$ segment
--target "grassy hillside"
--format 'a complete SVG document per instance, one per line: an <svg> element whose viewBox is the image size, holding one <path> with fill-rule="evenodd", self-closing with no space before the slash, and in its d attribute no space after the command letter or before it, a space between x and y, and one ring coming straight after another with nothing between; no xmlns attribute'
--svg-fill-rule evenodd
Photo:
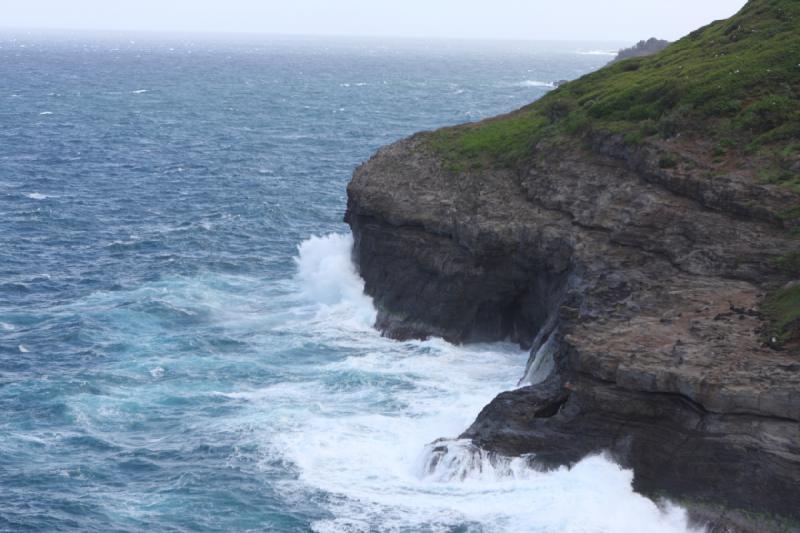
<svg viewBox="0 0 800 533"><path fill-rule="evenodd" d="M534 155L534 148L541 140L558 143L572 143L606 134L621 134L629 145L647 145L663 151L659 163L665 170L675 166L682 155L671 152L663 147L694 145L692 157L700 157L708 175L732 168L745 173L756 183L775 183L800 193L800 0L750 0L743 9L729 19L715 22L697 30L654 55L620 61L558 88L538 101L510 114L478 123L443 129L429 135L429 144L453 171L503 166L508 167L524 166ZM774 291L764 303L763 310L771 320L770 334L785 342L800 344L800 288L795 287ZM800 205L781 215L794 220L800 218ZM789 251L782 263L798 263L796 256ZM795 265L792 277L800 277L800 269Z"/></svg>
<svg viewBox="0 0 800 533"><path fill-rule="evenodd" d="M560 87L533 104L509 115L469 126L438 131L431 139L433 147L442 153L456 170L489 161L511 166L525 160L538 140L560 135L579 136L598 131L624 133L630 143L640 143L652 139L688 135L713 139L715 156L723 155L732 150L741 150L750 153L766 150L776 158L776 167L766 170L764 179L783 183L800 191L800 179L786 171L781 164L800 154L800 0L751 0L740 12L728 20L718 21L694 32L655 55L621 61Z"/></svg>

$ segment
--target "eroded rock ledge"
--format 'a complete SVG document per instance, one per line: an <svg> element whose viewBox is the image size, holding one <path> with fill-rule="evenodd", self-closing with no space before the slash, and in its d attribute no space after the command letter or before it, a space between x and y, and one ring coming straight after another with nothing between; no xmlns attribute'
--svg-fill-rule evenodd
<svg viewBox="0 0 800 533"><path fill-rule="evenodd" d="M759 304L766 288L788 282L769 259L797 248L763 200L758 213L749 216L744 195L753 194L785 204L785 195L768 186L737 187L735 177L716 187L691 187L691 176L677 176L652 165L645 153L620 153L613 140L598 141L597 151L575 146L539 145L530 165L519 170L448 171L428 145L425 133L384 148L356 171L348 189L347 219L355 238L354 258L379 311L377 327L393 338L440 336L455 342L512 339L529 348L544 325L555 322L558 345L555 368L544 383L502 394L488 406L464 435L486 449L506 454L533 453L545 465L570 464L595 451L606 450L634 470L637 489L800 520L800 356L764 345Z"/></svg>

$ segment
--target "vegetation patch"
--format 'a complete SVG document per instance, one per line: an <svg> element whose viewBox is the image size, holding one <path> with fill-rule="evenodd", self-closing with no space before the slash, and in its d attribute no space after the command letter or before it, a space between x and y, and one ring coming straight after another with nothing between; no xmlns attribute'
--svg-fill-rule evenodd
<svg viewBox="0 0 800 533"><path fill-rule="evenodd" d="M596 132L620 133L633 144L682 135L710 141L715 148L712 156L721 157L735 151L752 153L766 147L776 153L800 139L800 3L796 0L750 0L742 10L730 19L715 22L672 44L657 54L618 61L552 91L535 103L509 115L470 125L447 129L432 134L431 145L458 169L493 164L506 166L524 163L539 139L557 136L580 138ZM794 187L798 181L783 175L773 182Z"/></svg>
<svg viewBox="0 0 800 533"><path fill-rule="evenodd" d="M499 164L503 166L512 166L521 161L531 153L535 144L541 137L547 118L527 113L520 113L512 117L488 121L482 123L441 130L433 134L430 144L437 151L443 155L451 170L464 170L485 164Z"/></svg>
<svg viewBox="0 0 800 533"><path fill-rule="evenodd" d="M779 290L770 295L763 303L762 309L771 322L771 327L767 334L779 345L800 340L800 283Z"/></svg>
<svg viewBox="0 0 800 533"><path fill-rule="evenodd" d="M659 159L658 163L660 168L665 169L674 168L678 166L678 158L673 154L663 154Z"/></svg>
<svg viewBox="0 0 800 533"><path fill-rule="evenodd" d="M758 174L761 181L765 183L779 184L800 193L800 173L787 168L783 168L780 166L776 165L762 170Z"/></svg>
<svg viewBox="0 0 800 533"><path fill-rule="evenodd" d="M793 252L777 257L773 261L774 265L787 275L788 275L800 278L800 252Z"/></svg>

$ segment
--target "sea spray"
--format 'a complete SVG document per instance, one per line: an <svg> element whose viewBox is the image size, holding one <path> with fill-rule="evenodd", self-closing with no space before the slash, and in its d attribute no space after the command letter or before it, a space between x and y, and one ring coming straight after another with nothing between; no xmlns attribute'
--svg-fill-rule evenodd
<svg viewBox="0 0 800 533"><path fill-rule="evenodd" d="M297 265L297 278L300 284L300 292L303 297L324 306L349 306L351 319L364 324L371 325L375 322L376 314L371 298L364 294L364 283L356 271L351 258L353 240L351 234L332 234L322 237L312 237L298 245L298 256L295 260Z"/></svg>
<svg viewBox="0 0 800 533"><path fill-rule="evenodd" d="M661 507L632 491L632 474L602 456L590 457L574 467L544 473L534 469L530 457L505 457L479 449L470 442L456 438L495 395L514 386L528 354L509 344L455 346L440 340L397 342L384 338L358 320L364 313L363 283L350 263L352 239L342 234L311 238L299 247L297 284L302 298L316 300L315 318L302 322L333 346L342 342L357 353L319 368L318 384L299 384L293 393L282 386L255 394L250 400L273 412L283 399L296 398L319 408L310 410L298 405L278 407L278 416L293 420L272 438L283 456L298 468L300 483L334 496L329 508L332 517L315 522L316 531L389 531L412 530L449 531L456 528L479 531L547 531L688 532L686 512L669 504ZM556 334L539 351L550 358ZM358 347L352 345L354 327L358 327Z"/></svg>
<svg viewBox="0 0 800 533"><path fill-rule="evenodd" d="M555 366L555 362L554 358L558 348L558 336L557 331L554 331L532 356L528 363L522 380L520 384L537 385L543 382L549 377Z"/></svg>

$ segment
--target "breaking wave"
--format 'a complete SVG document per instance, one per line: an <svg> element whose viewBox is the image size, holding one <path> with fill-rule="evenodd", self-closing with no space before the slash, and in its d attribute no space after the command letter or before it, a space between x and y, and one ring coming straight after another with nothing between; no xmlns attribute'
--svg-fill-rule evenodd
<svg viewBox="0 0 800 533"><path fill-rule="evenodd" d="M455 346L441 340L396 342L382 337L370 327L376 313L370 299L363 294L363 284L351 262L352 237L336 234L307 240L298 247L296 287L306 314L285 326L287 331L305 332L332 351L344 350L344 357L321 365L301 380L276 384L265 388L231 393L229 397L246 402L272 423L268 433L270 456L291 462L298 471L298 485L283 489L302 493L309 488L331 495L327 507L331 516L314 522L316 532L387 531L492 531L515 532L611 531L620 532L689 532L687 513L671 504L660 505L632 491L632 474L602 456L591 457L570 468L543 473L531 467L527 459L494 456L456 437L467 428L482 407L500 391L513 388L524 367L528 354L509 344Z"/></svg>
<svg viewBox="0 0 800 533"><path fill-rule="evenodd" d="M514 86L519 87L533 87L550 88L554 88L556 85L552 82L547 82L535 80L525 80L514 84Z"/></svg>

